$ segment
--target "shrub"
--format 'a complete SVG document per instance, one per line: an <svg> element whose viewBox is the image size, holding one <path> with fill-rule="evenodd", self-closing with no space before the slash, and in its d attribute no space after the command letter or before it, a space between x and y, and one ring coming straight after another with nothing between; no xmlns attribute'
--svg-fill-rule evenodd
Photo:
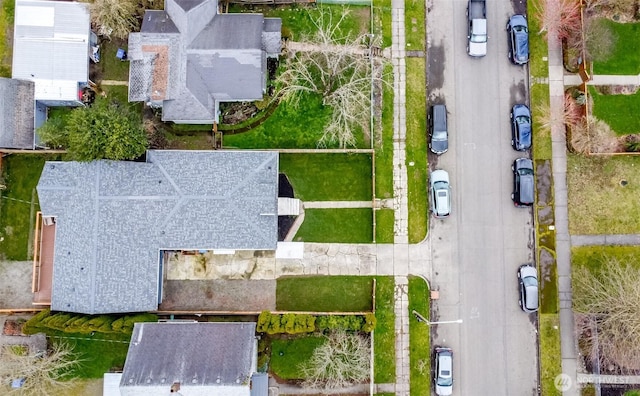
<svg viewBox="0 0 640 396"><path fill-rule="evenodd" d="M364 317L364 322L362 327L362 331L367 332L371 332L375 329L376 325L376 318L374 313L367 313Z"/></svg>
<svg viewBox="0 0 640 396"><path fill-rule="evenodd" d="M38 332L38 328L42 326L42 320L49 318L50 310L46 309L39 312L27 321L23 326L22 331L26 334L34 334Z"/></svg>
<svg viewBox="0 0 640 396"><path fill-rule="evenodd" d="M271 318L271 313L268 311L262 311L259 316L258 319L256 329L259 332L266 332L269 326L269 325Z"/></svg>

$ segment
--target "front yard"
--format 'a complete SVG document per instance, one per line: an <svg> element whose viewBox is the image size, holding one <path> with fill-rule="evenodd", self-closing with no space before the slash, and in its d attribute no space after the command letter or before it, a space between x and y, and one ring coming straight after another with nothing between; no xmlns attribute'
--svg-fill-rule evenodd
<svg viewBox="0 0 640 396"><path fill-rule="evenodd" d="M609 20L604 20L603 23L611 30L613 37L613 50L607 60L594 62L593 67L594 74L613 75L636 75L640 73L640 52L637 44L640 37L640 23L619 23Z"/></svg>

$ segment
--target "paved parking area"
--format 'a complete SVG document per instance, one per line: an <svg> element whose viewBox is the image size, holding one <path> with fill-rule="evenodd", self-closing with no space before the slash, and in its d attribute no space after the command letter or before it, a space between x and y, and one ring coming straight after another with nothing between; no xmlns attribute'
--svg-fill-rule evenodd
<svg viewBox="0 0 640 396"><path fill-rule="evenodd" d="M32 262L30 261L0 261L0 309L18 309L33 308L32 301Z"/></svg>

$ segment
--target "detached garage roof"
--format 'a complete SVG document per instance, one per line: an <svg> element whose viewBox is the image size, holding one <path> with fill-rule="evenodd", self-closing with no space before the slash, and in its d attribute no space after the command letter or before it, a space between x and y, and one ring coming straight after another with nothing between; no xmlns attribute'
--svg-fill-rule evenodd
<svg viewBox="0 0 640 396"><path fill-rule="evenodd" d="M30 81L4 78L0 78L0 148L21 149L34 149L34 83Z"/></svg>
<svg viewBox="0 0 640 396"><path fill-rule="evenodd" d="M75 2L31 0L16 0L14 30L13 62L12 73L13 78L35 81L35 100L78 100L78 82L87 82L89 70L88 52L89 48L90 20L87 4Z"/></svg>
<svg viewBox="0 0 640 396"><path fill-rule="evenodd" d="M161 281L160 250L203 250L223 249L246 250L275 250L277 242L278 153L251 151L151 151L147 152L147 162L108 161L80 162L46 162L37 189L43 216L53 216L56 220L56 229L51 309L89 314L145 311L156 310L159 302L159 285Z"/></svg>

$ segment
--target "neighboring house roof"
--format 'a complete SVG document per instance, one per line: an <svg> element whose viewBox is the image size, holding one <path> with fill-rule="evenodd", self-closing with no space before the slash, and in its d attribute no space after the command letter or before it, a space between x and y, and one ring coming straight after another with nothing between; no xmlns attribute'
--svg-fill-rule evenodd
<svg viewBox="0 0 640 396"><path fill-rule="evenodd" d="M30 81L4 78L0 78L0 148L23 149L34 149L34 83Z"/></svg>
<svg viewBox="0 0 640 396"><path fill-rule="evenodd" d="M210 123L217 119L218 102L256 100L261 99L266 86L266 57L280 54L281 19L277 18L265 18L260 14L217 14L217 0L166 0L165 11L146 11L140 33L130 33L128 56L130 67L129 100L148 102L163 107L162 119L166 121L201 123Z"/></svg>
<svg viewBox="0 0 640 396"><path fill-rule="evenodd" d="M257 357L257 340L255 334L256 324L251 322L189 323L169 323L136 323L133 332L120 384L120 392L122 396L155 396L173 393L185 396L247 396L254 395L251 391L251 376L256 371ZM260 395L266 396L267 392Z"/></svg>
<svg viewBox="0 0 640 396"><path fill-rule="evenodd" d="M56 216L56 228L51 309L92 314L156 310L161 296L158 289L161 281L160 250L226 249L245 250L276 250L277 240L278 153L253 151L161 151L149 150L146 162L106 161L82 162L46 162L37 188L42 216Z"/></svg>
<svg viewBox="0 0 640 396"><path fill-rule="evenodd" d="M15 12L12 78L31 80L35 82L35 100L60 101L78 101L78 83L88 82L89 66L88 52L89 48L90 20L88 9L88 4L75 2L30 0L16 0Z"/></svg>

